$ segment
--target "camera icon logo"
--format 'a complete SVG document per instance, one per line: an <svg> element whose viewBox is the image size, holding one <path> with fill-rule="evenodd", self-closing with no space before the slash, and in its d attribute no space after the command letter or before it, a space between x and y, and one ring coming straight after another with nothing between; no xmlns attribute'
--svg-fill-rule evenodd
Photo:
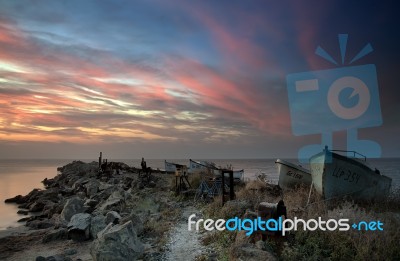
<svg viewBox="0 0 400 261"><path fill-rule="evenodd" d="M331 69L290 74L286 76L291 119L292 133L297 136L315 134L321 134L321 144L308 145L300 149L299 156L300 161L306 161L311 156L321 151L325 145L332 147L332 136L335 131L347 130L347 150L357 150L370 157L380 157L381 148L376 142L368 140L357 140L357 128L379 127L382 123L376 67L372 64L356 66L348 66ZM344 60L347 39L347 35L339 35L339 42L342 55L342 64ZM336 61L319 46L315 53L337 65ZM354 62L373 50L369 43L350 63Z"/></svg>

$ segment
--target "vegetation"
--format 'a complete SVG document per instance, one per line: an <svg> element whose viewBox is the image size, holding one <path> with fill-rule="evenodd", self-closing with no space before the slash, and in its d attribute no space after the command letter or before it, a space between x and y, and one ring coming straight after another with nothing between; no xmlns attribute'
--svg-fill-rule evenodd
<svg viewBox="0 0 400 261"><path fill-rule="evenodd" d="M278 195L266 185L257 181L251 181L236 191L236 200L221 206L221 198L217 198L211 203L203 207L206 218L222 218L227 219L235 216L244 217L250 212L254 212L260 202L277 202L283 198L288 211L288 218L316 219L320 217L324 220L346 218L350 219L349 225L364 220L369 222L379 220L384 223L384 231L359 231L351 228L347 231L305 231L301 229L292 232L283 238L283 242L276 238L270 236L264 243L267 247L263 250L271 252L281 260L400 260L400 232L399 228L400 222L400 191L394 191L385 202L356 202L346 199L331 201L324 201L312 192L310 199L311 204L305 207L309 196L309 188L301 188ZM255 245L259 239L252 236L244 237L237 232L222 231L224 232L207 233L203 240L203 244L216 248L219 253L218 260L233 260L237 259L238 246L249 243Z"/></svg>

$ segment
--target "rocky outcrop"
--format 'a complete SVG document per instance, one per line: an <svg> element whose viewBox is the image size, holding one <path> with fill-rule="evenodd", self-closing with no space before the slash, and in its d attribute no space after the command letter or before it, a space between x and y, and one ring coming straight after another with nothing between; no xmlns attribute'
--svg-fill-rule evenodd
<svg viewBox="0 0 400 261"><path fill-rule="evenodd" d="M93 242L90 251L91 255L94 261L98 261L113 260L118 261L131 260L135 260L142 254L144 249L143 245L138 238L132 223L131 221L130 221L122 225L114 225L110 223L105 229L98 234L98 238Z"/></svg>

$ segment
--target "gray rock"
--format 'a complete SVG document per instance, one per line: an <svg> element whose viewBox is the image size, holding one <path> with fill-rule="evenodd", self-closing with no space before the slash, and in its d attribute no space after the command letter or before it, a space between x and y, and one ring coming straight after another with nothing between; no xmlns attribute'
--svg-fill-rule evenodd
<svg viewBox="0 0 400 261"><path fill-rule="evenodd" d="M99 208L99 210L104 211L115 210L119 210L124 207L125 203L125 191L121 190L117 190L112 193L108 198Z"/></svg>
<svg viewBox="0 0 400 261"><path fill-rule="evenodd" d="M85 184L87 198L88 197L90 198L97 194L99 185L100 184L99 181L95 180L90 180L87 184Z"/></svg>
<svg viewBox="0 0 400 261"><path fill-rule="evenodd" d="M77 197L73 197L73 198L68 199L61 213L61 218L66 221L70 221L72 216L76 214L85 212L86 208L84 206L84 201L81 199Z"/></svg>
<svg viewBox="0 0 400 261"><path fill-rule="evenodd" d="M92 217L91 221L90 232L91 237L95 239L97 238L97 234L101 231L106 227L105 218L102 214Z"/></svg>
<svg viewBox="0 0 400 261"><path fill-rule="evenodd" d="M80 191L76 193L76 197L77 196L81 199L85 199L86 197L86 193L82 191Z"/></svg>
<svg viewBox="0 0 400 261"><path fill-rule="evenodd" d="M30 204L29 211L32 212L37 212L42 211L45 205L45 203L41 201L36 201L38 202L34 202L31 206Z"/></svg>
<svg viewBox="0 0 400 261"><path fill-rule="evenodd" d="M113 224L117 224L121 218L121 216L115 211L110 211L106 214L106 218L105 220L106 224L113 223Z"/></svg>
<svg viewBox="0 0 400 261"><path fill-rule="evenodd" d="M75 249L66 249L64 252L65 255L73 255L77 254L78 251Z"/></svg>
<svg viewBox="0 0 400 261"><path fill-rule="evenodd" d="M110 224L102 231L98 234L98 238L94 240L91 246L90 251L92 257L94 261L115 260L113 261L135 260L142 254L144 249L143 245L138 238L134 228L130 221L122 225L114 225Z"/></svg>
<svg viewBox="0 0 400 261"><path fill-rule="evenodd" d="M92 199L87 199L84 204L85 205L89 207L95 207L99 202L98 200Z"/></svg>
<svg viewBox="0 0 400 261"><path fill-rule="evenodd" d="M36 257L35 261L46 261L46 258L42 256L37 256L39 257Z"/></svg>
<svg viewBox="0 0 400 261"><path fill-rule="evenodd" d="M91 215L86 213L78 213L73 216L68 224L68 237L75 241L81 241L88 240L90 237L90 233Z"/></svg>
<svg viewBox="0 0 400 261"><path fill-rule="evenodd" d="M67 239L68 237L67 229L63 228L58 229L53 231L51 231L44 236L42 240L43 243L46 243L54 241L59 240Z"/></svg>
<svg viewBox="0 0 400 261"><path fill-rule="evenodd" d="M123 224L129 221L131 221L138 236L139 235L143 232L143 222L141 218L139 216L132 212L132 213L124 217L120 220L120 223Z"/></svg>
<svg viewBox="0 0 400 261"><path fill-rule="evenodd" d="M29 210L28 212L28 210L24 210L20 209L22 210L18 210L17 214L28 215Z"/></svg>

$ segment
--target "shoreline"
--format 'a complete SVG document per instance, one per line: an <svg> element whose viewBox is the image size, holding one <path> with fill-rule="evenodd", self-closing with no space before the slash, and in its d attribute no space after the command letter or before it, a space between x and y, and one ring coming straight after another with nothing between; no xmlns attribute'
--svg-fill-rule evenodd
<svg viewBox="0 0 400 261"><path fill-rule="evenodd" d="M189 257L198 260L254 260L301 259L302 255L317 247L334 250L330 246L340 239L342 250L355 257L364 259L371 253L358 251L363 242L352 239L357 237L357 232L353 231L343 234L296 231L281 239L270 237L265 242L258 233L248 237L240 232L226 232L216 233L203 230L193 235L185 230L188 215L195 211L201 217L226 219L235 216L243 218L254 218L259 202L269 202L273 204L283 199L288 210L288 216L306 219L321 216L325 218L348 216L361 220L382 219L388 227L380 234L365 235L379 243L376 251L378 256L382 256L392 249L390 257L400 257L400 249L393 243L400 241L400 233L391 228L400 226L400 201L396 198L392 198L383 204L363 204L359 205L349 201L337 201L334 206L318 199L316 194L310 199L317 203L307 210L301 208L307 201L309 189L301 189L283 192L275 185L255 180L235 186L235 198L221 207L221 197L217 196L213 201L201 200L193 201L194 194L186 193L177 196L174 189L176 175L164 174L154 171L148 176L140 170L120 162L110 162L104 171L99 172L97 162L86 163L79 161L74 161L62 167L59 174L53 178L42 181L46 189L40 190L34 189L26 195L13 197L7 200L18 204L29 210L35 210L38 214L20 226L0 231L0 259L16 261L39 258L57 258L64 261L122 258L129 252L129 260L162 260L166 258ZM194 189L198 188L201 181L201 175L188 177ZM122 244L121 238L127 238L129 245ZM312 245L313 240L323 243L319 246ZM190 255L186 254L187 247L191 247ZM338 254L334 252L325 257Z"/></svg>

